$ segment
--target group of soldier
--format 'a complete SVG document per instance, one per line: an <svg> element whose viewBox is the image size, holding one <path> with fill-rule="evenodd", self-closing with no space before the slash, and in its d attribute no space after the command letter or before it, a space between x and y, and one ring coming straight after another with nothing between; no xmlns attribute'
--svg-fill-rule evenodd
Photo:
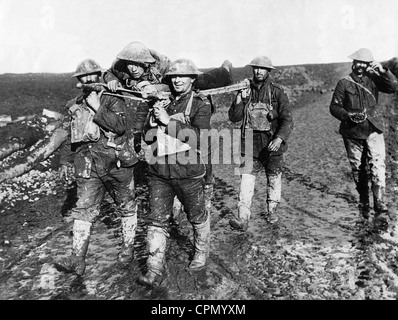
<svg viewBox="0 0 398 320"><path fill-rule="evenodd" d="M179 59L174 61L139 42L132 42L122 49L109 69L104 71L94 59L86 59L79 64L74 75L83 89L82 94L68 102L70 118L70 139L62 146L60 176L67 179L72 172L76 179L78 201L72 210L73 224L72 255L59 263L64 268L82 276L86 267L85 261L92 227L100 212L100 206L106 192L112 197L120 215L123 243L117 259L123 264L133 260L138 208L135 196L134 168L138 161L142 140L150 152L148 168L149 210L147 217L147 272L139 276L138 282L143 285L155 285L161 277L164 269L168 230L174 203L179 201L193 229L194 255L188 266L191 271L202 270L206 265L210 247L210 207L214 180L210 158L210 147L207 153L199 151L201 131L211 129L210 122L213 108L210 96L205 96L200 90L232 85L232 64L227 60L218 68L202 74L190 59ZM283 87L272 81L269 73L276 68L267 56L259 56L250 61L254 77L245 80L248 87L238 91L229 110L229 120L241 123L241 156L238 214L229 221L231 227L242 232L247 230L251 214L251 206L257 174L264 168L267 180L267 207L262 216L270 225L278 222L277 208L281 200L282 170L288 139L294 127L291 106ZM332 115L341 120L340 132L343 136L354 178L360 197L360 206L363 217L369 218L368 165L370 169L375 212L381 214L387 211L384 199L385 188L384 139L377 111L378 91L393 92L398 90L398 82L391 72L374 60L369 50L361 48L351 56L353 60L352 73L337 84L330 108ZM124 90L139 93L140 99L129 98L121 94ZM101 84L101 89L93 90L92 84Z"/></svg>

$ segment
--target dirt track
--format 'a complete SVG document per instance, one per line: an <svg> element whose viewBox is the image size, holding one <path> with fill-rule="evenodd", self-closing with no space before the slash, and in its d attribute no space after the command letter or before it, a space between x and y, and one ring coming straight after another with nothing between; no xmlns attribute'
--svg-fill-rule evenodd
<svg viewBox="0 0 398 320"><path fill-rule="evenodd" d="M253 214L248 231L244 234L231 230L227 221L237 209L239 176L234 175L235 165L214 165L216 180L212 212L211 254L208 268L198 273L189 273L185 268L192 253L192 231L183 218L179 227L171 227L165 276L160 286L152 289L141 287L134 281L145 268L145 215L147 211L145 177L137 176L140 214L136 245L135 260L127 267L120 266L116 260L120 238L117 221L112 218L112 205L105 206L101 218L94 227L88 254L86 275L82 278L59 272L53 262L71 253L71 225L64 223L60 214L73 199L73 192L67 197L59 181L55 190L58 195L50 195L29 206L30 213L39 217L47 213L46 218L35 224L33 219L20 223L0 246L0 299L171 299L351 299L397 299L398 287L397 249L398 239L374 227L373 219L366 223L360 219L356 201L357 197L340 135L336 132L339 123L330 116L328 108L332 93L309 93L300 107L294 110L295 129L291 137L283 179L282 200L279 210L280 221L277 226L270 226L259 216L265 205L266 177L262 174L258 177L253 205ZM388 187L388 202L395 225L397 212L396 191ZM227 109L220 108L214 124L219 127Z"/></svg>

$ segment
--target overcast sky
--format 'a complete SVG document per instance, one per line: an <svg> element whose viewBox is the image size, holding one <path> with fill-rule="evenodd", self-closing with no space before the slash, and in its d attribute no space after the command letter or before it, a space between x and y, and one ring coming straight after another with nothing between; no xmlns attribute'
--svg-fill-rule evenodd
<svg viewBox="0 0 398 320"><path fill-rule="evenodd" d="M382 61L398 56L398 0L166 0L0 0L0 73L51 72L73 72L80 61L86 58L94 58L105 68L109 67L119 51L130 42L139 41L168 56L173 60L183 57L192 59L200 68L219 66L226 58L237 67L245 66L256 55L267 55L276 66L289 64L322 63L349 61L347 55L362 47L371 49L376 59Z"/></svg>

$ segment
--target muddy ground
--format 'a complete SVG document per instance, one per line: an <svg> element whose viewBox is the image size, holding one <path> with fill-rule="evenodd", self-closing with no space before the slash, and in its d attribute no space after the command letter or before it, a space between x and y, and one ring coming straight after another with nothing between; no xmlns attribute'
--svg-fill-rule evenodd
<svg viewBox="0 0 398 320"><path fill-rule="evenodd" d="M353 299L396 300L398 292L398 263L397 259L398 241L395 231L398 189L392 170L392 165L388 164L387 201L390 211L389 229L382 229L373 217L367 222L361 218L357 208L357 196L341 137L337 132L338 122L330 114L328 109L334 85L303 78L304 85L287 87L294 106L295 129L290 139L283 179L282 200L278 212L280 219L277 225L269 226L260 215L265 208L266 180L263 173L258 176L252 209L253 213L247 233L241 233L231 229L228 222L237 210L239 176L235 174L237 163L214 165L215 182L211 221L211 250L208 267L204 271L193 273L185 269L193 253L192 231L184 216L178 219L179 225L170 225L165 275L159 287L153 288L142 287L136 283L137 276L145 270L146 250L145 243L147 203L147 192L144 162L139 163L135 171L139 206L139 221L135 246L135 258L128 266L121 266L116 260L121 241L118 218L109 198L104 201L100 217L94 226L87 258L87 268L84 278L60 272L54 263L71 253L72 225L67 218L68 212L76 200L76 188L59 180L56 174L58 155L54 155L27 174L1 184L0 269L0 300L116 300L120 299L141 300L199 300L203 299L226 300L331 300ZM217 105L217 111L211 120L215 128L238 127L227 120L227 99ZM393 103L390 97L382 95L382 100L387 110ZM347 70L346 66L339 71L342 75Z"/></svg>

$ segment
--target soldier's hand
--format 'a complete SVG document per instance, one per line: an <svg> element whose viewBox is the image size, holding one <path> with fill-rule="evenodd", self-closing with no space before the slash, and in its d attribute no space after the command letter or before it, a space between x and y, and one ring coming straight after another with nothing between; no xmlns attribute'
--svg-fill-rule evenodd
<svg viewBox="0 0 398 320"><path fill-rule="evenodd" d="M107 85L110 91L115 92L116 92L119 87L121 87L120 82L117 80L112 80L108 82Z"/></svg>
<svg viewBox="0 0 398 320"><path fill-rule="evenodd" d="M245 103L247 102L250 96L251 90L250 91L250 86L249 86L245 89L242 89L239 93L237 97L238 97L237 103L241 102L239 100L238 102L239 98ZM247 84L249 85L250 83L248 79L246 79L242 81L245 82L249 83Z"/></svg>
<svg viewBox="0 0 398 320"><path fill-rule="evenodd" d="M246 89L241 90L241 96L243 100L246 99L248 99L250 95L250 88L246 88Z"/></svg>
<svg viewBox="0 0 398 320"><path fill-rule="evenodd" d="M379 75L385 73L386 71L383 67L381 63L377 61L373 61L371 62L370 62L368 67L366 71L369 73Z"/></svg>
<svg viewBox="0 0 398 320"><path fill-rule="evenodd" d="M270 121L275 120L278 116L278 114L276 110L271 110L267 115L268 120Z"/></svg>
<svg viewBox="0 0 398 320"><path fill-rule="evenodd" d="M348 112L348 116L351 121L355 123L361 123L365 121L367 119L367 115L366 111L357 113Z"/></svg>
<svg viewBox="0 0 398 320"><path fill-rule="evenodd" d="M91 108L95 111L97 111L100 106L100 98L96 91L92 91L86 99L87 102Z"/></svg>
<svg viewBox="0 0 398 320"><path fill-rule="evenodd" d="M166 125L169 123L170 119L170 117L167 112L163 107L158 107L154 106L154 112L153 110L154 116L155 118L165 125Z"/></svg>
<svg viewBox="0 0 398 320"><path fill-rule="evenodd" d="M268 146L268 150L274 152L278 151L283 141L280 137L277 137L273 140L272 140Z"/></svg>
<svg viewBox="0 0 398 320"><path fill-rule="evenodd" d="M60 179L64 179L66 181L70 180L69 179L68 166L66 165L61 165L60 169L59 170L59 175Z"/></svg>

